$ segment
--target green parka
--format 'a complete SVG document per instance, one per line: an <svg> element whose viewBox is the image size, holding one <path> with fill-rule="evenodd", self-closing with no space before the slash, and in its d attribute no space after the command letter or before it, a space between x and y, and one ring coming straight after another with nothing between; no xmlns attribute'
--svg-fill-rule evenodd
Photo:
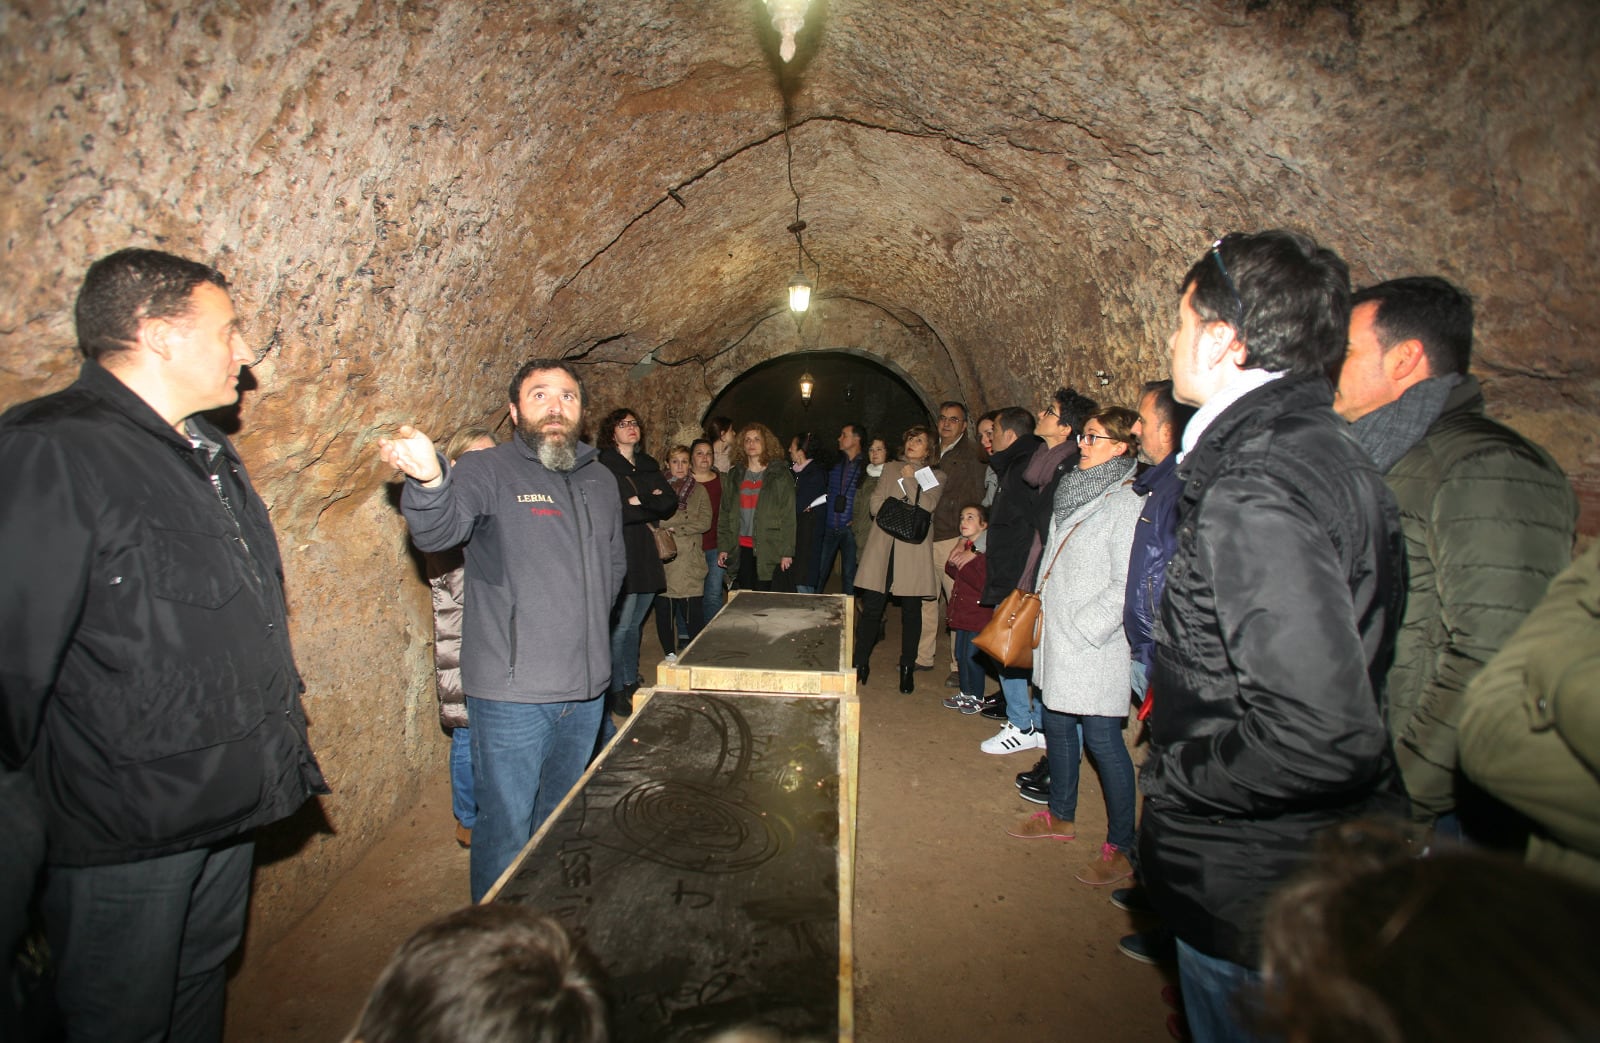
<svg viewBox="0 0 1600 1043"><path fill-rule="evenodd" d="M1427 821L1454 810L1458 726L1465 687L1541 598L1551 578L1569 563L1578 509L1567 478L1546 451L1486 415L1478 380L1468 377L1452 391L1441 414L1425 435L1385 476L1400 509L1409 572L1407 602L1388 685L1391 730L1401 771L1417 817Z"/></svg>
<svg viewBox="0 0 1600 1043"><path fill-rule="evenodd" d="M1470 779L1533 819L1538 828L1528 844L1527 861L1600 888L1600 541L1596 541L1573 565L1555 579L1545 597L1467 689L1460 733L1462 765Z"/></svg>
<svg viewBox="0 0 1600 1043"><path fill-rule="evenodd" d="M781 461L773 461L765 468L754 517L754 546L757 576L762 582L771 581L782 558L795 556L795 481L789 467ZM724 475L718 530L718 551L728 554L728 568L735 571L738 567L739 539L741 517L740 486L745 470L744 463L738 462Z"/></svg>

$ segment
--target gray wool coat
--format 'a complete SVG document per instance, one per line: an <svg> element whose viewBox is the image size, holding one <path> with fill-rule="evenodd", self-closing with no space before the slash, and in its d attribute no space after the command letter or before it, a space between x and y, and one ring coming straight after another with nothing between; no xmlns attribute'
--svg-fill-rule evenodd
<svg viewBox="0 0 1600 1043"><path fill-rule="evenodd" d="M1125 717L1130 703L1130 649L1122 624L1124 596L1132 541L1143 501L1133 490L1133 475L1078 508L1064 520L1052 522L1039 567L1050 572L1041 584L1041 640L1034 657L1033 677L1048 709L1079 715ZM1065 538L1066 544L1051 568L1050 561Z"/></svg>

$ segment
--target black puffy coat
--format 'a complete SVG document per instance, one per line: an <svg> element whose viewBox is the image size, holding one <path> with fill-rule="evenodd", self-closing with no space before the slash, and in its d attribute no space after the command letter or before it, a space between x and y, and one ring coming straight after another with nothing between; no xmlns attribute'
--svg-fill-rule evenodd
<svg viewBox="0 0 1600 1043"><path fill-rule="evenodd" d="M220 842L286 816L326 786L309 747L300 696L303 686L291 653L277 542L267 511L225 435L200 418L190 423L217 451L194 447L114 375L89 361L75 384L61 392L17 406L0 420L0 644L0 759L9 770L24 767L33 777L47 822L50 862L67 865L111 864L156 857Z"/></svg>
<svg viewBox="0 0 1600 1043"><path fill-rule="evenodd" d="M1151 749L1139 780L1146 799L1140 840L1141 868L1154 905L1180 938L1205 953L1249 966L1256 965L1263 903L1304 860L1318 830L1358 815L1407 811L1386 724L1382 682L1390 663L1403 595L1403 560L1397 509L1382 476L1331 409L1332 388L1322 377L1283 377L1242 397L1213 421L1179 467L1186 484L1179 510L1178 545L1169 566L1156 637Z"/></svg>

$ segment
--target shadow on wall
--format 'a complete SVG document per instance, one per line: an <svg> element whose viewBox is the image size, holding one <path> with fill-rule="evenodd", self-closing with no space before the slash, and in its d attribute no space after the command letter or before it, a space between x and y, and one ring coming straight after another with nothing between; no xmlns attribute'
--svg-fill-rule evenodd
<svg viewBox="0 0 1600 1043"><path fill-rule="evenodd" d="M844 351L797 352L753 367L733 381L712 401L704 416L727 415L738 425L755 420L768 425L786 445L789 437L806 429L815 433L824 448L833 452L841 425L851 422L862 424L873 437L884 435L893 449L901 433L912 424L928 423L932 406L921 391L900 375L866 356ZM801 400L800 379L807 372L814 378L814 390L809 408Z"/></svg>

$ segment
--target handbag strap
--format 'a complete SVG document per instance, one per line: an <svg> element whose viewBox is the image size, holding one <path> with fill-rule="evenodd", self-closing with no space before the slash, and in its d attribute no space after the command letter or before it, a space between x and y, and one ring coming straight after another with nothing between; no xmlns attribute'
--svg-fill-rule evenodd
<svg viewBox="0 0 1600 1043"><path fill-rule="evenodd" d="M1042 591L1043 586L1048 579L1059 556L1066 543L1082 522L1080 521L1073 526L1062 540L1053 556L1049 565L1037 585L1038 590Z"/></svg>

